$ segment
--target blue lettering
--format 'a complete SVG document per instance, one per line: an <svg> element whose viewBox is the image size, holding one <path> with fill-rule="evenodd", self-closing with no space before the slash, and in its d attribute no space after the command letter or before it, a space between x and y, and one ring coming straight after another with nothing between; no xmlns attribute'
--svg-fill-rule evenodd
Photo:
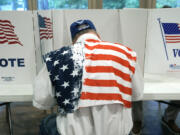
<svg viewBox="0 0 180 135"><path fill-rule="evenodd" d="M6 67L8 65L8 61L7 60L3 58L4 59L0 59L0 66L2 67Z"/></svg>
<svg viewBox="0 0 180 135"><path fill-rule="evenodd" d="M7 66L13 67L17 66L18 67L25 67L24 58L16 58L18 59L14 58L10 58L8 59L2 58L0 58L0 67L9 67Z"/></svg>
<svg viewBox="0 0 180 135"><path fill-rule="evenodd" d="M14 67L15 64L13 63L17 60L13 58L10 58L7 60L11 62L11 67Z"/></svg>
<svg viewBox="0 0 180 135"><path fill-rule="evenodd" d="M174 58L175 57L177 57L177 55L180 56L180 50L178 49L173 49Z"/></svg>
<svg viewBox="0 0 180 135"><path fill-rule="evenodd" d="M25 66L24 63L24 59L22 57L21 59L17 59L18 66L20 67L24 67Z"/></svg>

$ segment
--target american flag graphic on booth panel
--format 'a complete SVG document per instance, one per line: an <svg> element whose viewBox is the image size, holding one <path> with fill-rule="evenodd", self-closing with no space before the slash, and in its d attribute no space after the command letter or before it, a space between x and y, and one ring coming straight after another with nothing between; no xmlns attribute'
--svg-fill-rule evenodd
<svg viewBox="0 0 180 135"><path fill-rule="evenodd" d="M42 17L42 16L38 14L39 27L40 37L41 41L43 39L52 39L53 37L52 23L50 18L44 17Z"/></svg>
<svg viewBox="0 0 180 135"><path fill-rule="evenodd" d="M8 43L8 45L12 45L17 44L22 46L22 44L19 40L18 36L16 35L14 31L15 27L15 26L12 25L11 21L7 20L0 20L0 44L3 44Z"/></svg>
<svg viewBox="0 0 180 135"><path fill-rule="evenodd" d="M164 37L167 44L172 43L180 43L180 24L176 23L162 23L162 25L164 32L164 36L166 37Z"/></svg>

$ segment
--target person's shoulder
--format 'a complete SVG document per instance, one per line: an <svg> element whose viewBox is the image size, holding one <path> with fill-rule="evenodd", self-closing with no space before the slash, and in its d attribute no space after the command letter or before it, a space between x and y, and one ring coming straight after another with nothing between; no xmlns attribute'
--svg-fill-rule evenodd
<svg viewBox="0 0 180 135"><path fill-rule="evenodd" d="M69 51L71 47L72 46L64 46L60 48L55 50L51 51L44 56L45 60L44 58L44 61L47 67L48 71L53 70L51 69L55 68L54 64L55 65L59 64L60 61L65 59L68 58L68 55L70 51Z"/></svg>
<svg viewBox="0 0 180 135"><path fill-rule="evenodd" d="M136 52L134 50L127 46L123 44L117 43L113 43L120 46L122 46L122 48L123 48L128 51L128 52L136 55Z"/></svg>
<svg viewBox="0 0 180 135"><path fill-rule="evenodd" d="M48 53L50 54L54 54L63 53L65 51L69 50L70 49L72 45L67 45L69 46L62 46L61 48L54 50Z"/></svg>
<svg viewBox="0 0 180 135"><path fill-rule="evenodd" d="M64 53L64 54L72 47L70 46L64 46L60 48L49 52L45 54L45 59L49 57L56 57L56 56Z"/></svg>
<svg viewBox="0 0 180 135"><path fill-rule="evenodd" d="M132 55L130 56L136 57L136 52L134 50L127 46L123 44L119 43L115 43L104 41L102 41L101 44L103 44L110 45L118 50L118 51L127 55Z"/></svg>
<svg viewBox="0 0 180 135"><path fill-rule="evenodd" d="M112 49L122 54L131 61L136 61L137 54L136 53L134 50L123 44L119 43L114 43L105 41L101 42L104 44L108 44L111 45Z"/></svg>

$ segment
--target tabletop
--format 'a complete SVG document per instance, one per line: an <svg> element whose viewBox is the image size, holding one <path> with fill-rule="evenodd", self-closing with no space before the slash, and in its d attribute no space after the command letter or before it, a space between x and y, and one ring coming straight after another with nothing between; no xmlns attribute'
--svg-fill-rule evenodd
<svg viewBox="0 0 180 135"><path fill-rule="evenodd" d="M161 74L151 74L145 73L144 76L144 91L143 100L180 100L180 77L179 75Z"/></svg>
<svg viewBox="0 0 180 135"><path fill-rule="evenodd" d="M176 76L159 74L151 74L145 73L144 76L144 83L143 100L180 100L180 77ZM0 102L21 102L32 101L33 95L33 88L32 84L25 84L13 85L9 85L1 84L0 87Z"/></svg>
<svg viewBox="0 0 180 135"><path fill-rule="evenodd" d="M4 85L0 85L0 102L21 102L32 101L33 93L33 86L30 84L26 84L12 85L8 85L2 84Z"/></svg>

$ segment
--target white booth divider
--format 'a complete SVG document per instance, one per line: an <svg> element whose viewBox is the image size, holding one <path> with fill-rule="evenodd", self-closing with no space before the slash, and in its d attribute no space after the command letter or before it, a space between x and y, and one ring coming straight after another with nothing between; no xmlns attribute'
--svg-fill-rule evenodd
<svg viewBox="0 0 180 135"><path fill-rule="evenodd" d="M146 9L123 9L125 10L120 10L120 18L119 16L120 22L120 30L122 34L123 44L131 48L136 51L137 55L137 60L140 65L143 74L144 70L144 63L145 55L146 37L147 30L148 16L148 10Z"/></svg>
<svg viewBox="0 0 180 135"><path fill-rule="evenodd" d="M71 23L77 20L84 19L88 19L92 21L96 27L97 31L100 35L101 39L104 41L116 42L120 42L120 37L119 20L118 10L105 10L95 9L93 10L65 10L65 17L67 25L68 30L69 40L71 41L70 31L69 28Z"/></svg>
<svg viewBox="0 0 180 135"><path fill-rule="evenodd" d="M121 37L120 33L119 24L119 19L118 10L101 10L95 9L93 10L54 10L53 13L53 17L54 37L54 48L57 49L65 45L70 45L72 44L70 30L70 24L75 21L77 20L84 19L88 19L92 20L95 25L97 29L97 31L100 35L102 39L102 40L106 41L115 42L120 42L120 37Z"/></svg>
<svg viewBox="0 0 180 135"><path fill-rule="evenodd" d="M67 29L66 25L67 25L64 20L64 10L54 10L52 11L53 25L53 36L54 46L54 50L58 49L63 46L68 45L67 40L66 41L67 37L70 38L67 35ZM67 42L64 42L65 41Z"/></svg>
<svg viewBox="0 0 180 135"><path fill-rule="evenodd" d="M146 42L145 63L144 86L144 99L148 100L150 99L167 100L172 99L170 100L175 100L179 99L180 93L180 50L180 34L179 25L180 19L177 15L180 11L180 9L152 9L150 10L149 11L148 18L147 33Z"/></svg>
<svg viewBox="0 0 180 135"><path fill-rule="evenodd" d="M180 12L180 9L153 9L149 11L148 26L147 31L148 31L147 35L146 44L147 48L146 49L146 55L145 72L147 73L168 74L176 74L180 73L180 31L179 29L180 17L176 15Z"/></svg>
<svg viewBox="0 0 180 135"><path fill-rule="evenodd" d="M31 84L34 78L36 73L35 64L35 55L34 40L33 27L32 12L26 11L28 12L0 12L0 84L9 84L7 85L14 84Z"/></svg>
<svg viewBox="0 0 180 135"><path fill-rule="evenodd" d="M32 12L28 11L24 12L17 12L14 11L10 12L0 12L0 100L1 102L22 101L30 101L32 98L32 93L33 95L32 88L33 90L32 85L34 78L36 74L35 51L34 42L33 25Z"/></svg>
<svg viewBox="0 0 180 135"><path fill-rule="evenodd" d="M34 32L36 51L36 55L37 73L39 72L42 67L42 66L44 62L44 58L43 58L45 54L53 50L53 26L52 15L52 11L48 10L49 11L35 11L33 12L34 24Z"/></svg>
<svg viewBox="0 0 180 135"><path fill-rule="evenodd" d="M38 20L37 11L33 11L33 17L34 29L34 33L35 47L36 61L36 68L37 74L39 72L43 65L43 60L41 48L40 44L40 40L39 27Z"/></svg>

